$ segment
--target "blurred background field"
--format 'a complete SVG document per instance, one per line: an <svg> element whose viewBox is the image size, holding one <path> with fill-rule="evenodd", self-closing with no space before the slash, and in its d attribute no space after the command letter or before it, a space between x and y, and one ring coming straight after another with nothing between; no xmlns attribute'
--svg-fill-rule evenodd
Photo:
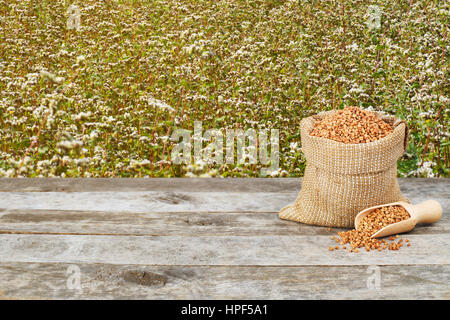
<svg viewBox="0 0 450 320"><path fill-rule="evenodd" d="M187 166L171 164L170 154L173 144L169 139L175 128L193 129L194 121L202 121L203 129L280 129L280 169L271 176L302 176L305 164L299 136L299 123L302 118L324 110L336 109L351 105L392 114L407 121L410 128L410 139L407 154L399 161L398 176L449 177L450 146L449 139L449 3L445 1L361 1L351 0L329 1L311 0L290 1L142 0L104 1L0 0L0 177L161 177L192 176L255 177L260 175L260 164L206 166L202 164ZM73 3L81 9L80 30L67 29L67 9ZM369 4L381 8L381 28L371 30L366 23Z"/></svg>

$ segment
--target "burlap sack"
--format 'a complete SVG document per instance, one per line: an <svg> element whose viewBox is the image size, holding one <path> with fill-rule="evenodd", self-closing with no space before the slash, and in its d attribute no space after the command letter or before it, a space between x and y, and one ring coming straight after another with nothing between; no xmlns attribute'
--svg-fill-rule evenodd
<svg viewBox="0 0 450 320"><path fill-rule="evenodd" d="M372 206L399 201L409 201L401 194L396 176L397 170L397 160L402 156L406 149L408 137L408 128L405 122L393 117L380 117L394 126L394 132L383 138L370 143L356 144L346 144L323 138L309 135L315 121L334 111L329 111L301 120L300 127L302 150L306 159L306 167L300 192L295 202L282 209L279 214L280 218L315 225L335 227L353 227L355 215L364 209Z"/></svg>

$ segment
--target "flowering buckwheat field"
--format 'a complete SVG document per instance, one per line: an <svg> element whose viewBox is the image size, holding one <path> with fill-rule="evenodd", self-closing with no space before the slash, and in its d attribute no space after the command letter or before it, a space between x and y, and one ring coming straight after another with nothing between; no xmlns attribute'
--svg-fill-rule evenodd
<svg viewBox="0 0 450 320"><path fill-rule="evenodd" d="M321 111L353 106L392 114L406 120L410 128L409 149L397 167L399 176L449 176L449 43L448 39L449 5L447 1L326 1L316 0L284 1L190 0L138 1L0 0L0 177L100 177L259 176L262 164L172 164L171 151L175 147L170 135L178 128L193 130L195 121L201 121L204 129L279 129L279 167L271 176L302 176L304 168L299 133L300 119ZM375 5L378 19L368 16Z"/></svg>

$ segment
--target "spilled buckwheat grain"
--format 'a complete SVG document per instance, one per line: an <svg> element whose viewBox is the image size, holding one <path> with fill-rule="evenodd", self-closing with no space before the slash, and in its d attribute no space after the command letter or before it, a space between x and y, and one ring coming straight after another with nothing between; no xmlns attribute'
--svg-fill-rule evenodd
<svg viewBox="0 0 450 320"><path fill-rule="evenodd" d="M396 237L389 236L390 243L385 239L370 238L371 236L379 230L388 225L394 223L410 218L409 213L401 206L388 206L384 207L378 208L371 212L360 221L359 230L354 229L349 231L342 232L338 232L338 237L332 237L332 240L334 240L342 245L349 244L351 248L348 250L351 252L358 252L358 248L365 247L366 251L376 250L381 251L386 249L393 250L399 250L403 245L403 241L397 234ZM406 239L407 246L410 246L410 241ZM346 249L345 245L342 249Z"/></svg>
<svg viewBox="0 0 450 320"><path fill-rule="evenodd" d="M321 137L344 143L353 144L373 142L382 138L393 132L393 126L380 118L374 113L355 107L347 107L326 116L322 119L315 122L314 126L310 133L311 136Z"/></svg>

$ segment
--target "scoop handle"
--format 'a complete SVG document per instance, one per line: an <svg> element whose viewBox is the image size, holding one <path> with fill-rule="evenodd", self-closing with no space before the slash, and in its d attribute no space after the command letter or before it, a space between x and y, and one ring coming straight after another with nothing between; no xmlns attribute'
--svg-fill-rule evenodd
<svg viewBox="0 0 450 320"><path fill-rule="evenodd" d="M424 223L428 224L437 222L440 219L442 215L442 208L438 201L432 200L428 200L414 206L414 210L415 216L417 223Z"/></svg>

